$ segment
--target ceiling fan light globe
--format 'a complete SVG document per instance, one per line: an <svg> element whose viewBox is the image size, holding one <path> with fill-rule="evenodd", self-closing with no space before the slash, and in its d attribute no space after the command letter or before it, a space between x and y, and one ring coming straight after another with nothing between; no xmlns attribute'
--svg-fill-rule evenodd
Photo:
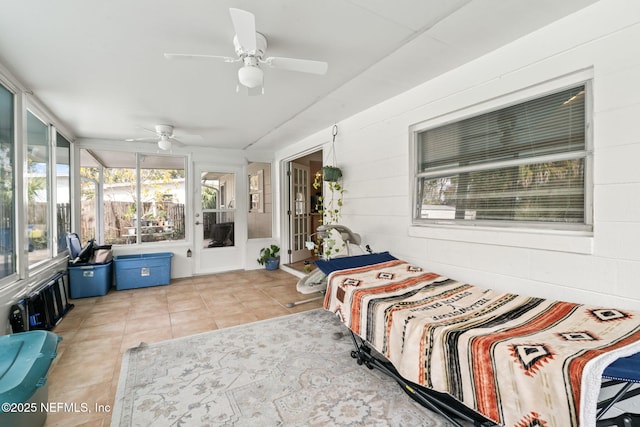
<svg viewBox="0 0 640 427"><path fill-rule="evenodd" d="M240 83L244 86L250 88L255 88L261 86L263 79L263 71L259 67L255 66L242 66L238 71L238 78Z"/></svg>
<svg viewBox="0 0 640 427"><path fill-rule="evenodd" d="M167 150L171 149L172 145L171 141L169 139L165 139L163 138L158 141L158 147L163 150Z"/></svg>

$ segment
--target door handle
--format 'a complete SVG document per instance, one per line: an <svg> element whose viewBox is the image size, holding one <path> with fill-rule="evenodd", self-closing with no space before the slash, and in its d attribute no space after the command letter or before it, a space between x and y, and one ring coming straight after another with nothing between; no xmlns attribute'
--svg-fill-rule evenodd
<svg viewBox="0 0 640 427"><path fill-rule="evenodd" d="M197 222L196 220L195 225L200 225L201 224L198 220Z"/></svg>

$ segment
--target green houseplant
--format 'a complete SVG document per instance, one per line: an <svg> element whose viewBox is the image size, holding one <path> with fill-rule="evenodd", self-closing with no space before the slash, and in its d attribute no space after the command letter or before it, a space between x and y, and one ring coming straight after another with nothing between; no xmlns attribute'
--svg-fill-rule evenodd
<svg viewBox="0 0 640 427"><path fill-rule="evenodd" d="M324 166L322 169L323 180L329 182L337 182L340 177L341 179L342 175L341 169L335 166Z"/></svg>
<svg viewBox="0 0 640 427"><path fill-rule="evenodd" d="M339 224L343 205L343 200L344 188L341 182L341 176L334 181L327 181L319 171L315 177L313 185L314 189L323 189L322 194L324 195L318 197L316 208L317 212L322 215L321 224L328 225ZM335 239L329 238L329 233L323 233L322 238L322 253L325 257L330 258L339 252L344 245L339 246ZM314 252L318 255L319 249L316 244Z"/></svg>
<svg viewBox="0 0 640 427"><path fill-rule="evenodd" d="M322 215L322 223L327 225L334 224L338 224L341 216L341 212L343 204L343 195L345 190L342 185L338 180L334 181L328 181L323 179L323 174L317 173L314 181L312 185L314 189L321 190L323 195L318 197L316 206L315 207L316 211ZM323 185L323 180L326 184L327 185Z"/></svg>
<svg viewBox="0 0 640 427"><path fill-rule="evenodd" d="M343 196L345 191L342 182L343 175L341 169L336 166L335 143L336 136L338 132L338 128L335 124L332 129L332 134L333 138L331 144L328 157L333 157L333 162L325 165L315 175L315 179L312 185L315 190L322 194L317 198L315 209L322 216L320 222L324 225L330 225L339 224L343 205ZM340 246L344 247L344 241L341 246L334 237L332 239L329 232L317 233L322 242L322 255L327 258L330 258L341 250ZM317 242L309 241L308 249L310 249L315 246L314 251L319 256L320 249Z"/></svg>
<svg viewBox="0 0 640 427"><path fill-rule="evenodd" d="M256 260L260 265L264 265L267 270L276 270L278 267L280 258L279 254L280 250L279 246L273 244L268 247L262 248L260 252L260 257Z"/></svg>

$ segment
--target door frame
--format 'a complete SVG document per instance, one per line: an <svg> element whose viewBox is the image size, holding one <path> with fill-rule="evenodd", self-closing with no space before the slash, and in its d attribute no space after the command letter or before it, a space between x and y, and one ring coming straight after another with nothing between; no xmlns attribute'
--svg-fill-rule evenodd
<svg viewBox="0 0 640 427"><path fill-rule="evenodd" d="M281 214L280 217L281 243L281 256L285 264L290 262L291 240L291 232L288 211L291 205L291 194L290 181L288 175L290 168L290 164L308 156L316 154L324 166L325 151L322 144L288 157L280 160L280 201L279 205ZM313 179L310 175L310 183L313 183Z"/></svg>

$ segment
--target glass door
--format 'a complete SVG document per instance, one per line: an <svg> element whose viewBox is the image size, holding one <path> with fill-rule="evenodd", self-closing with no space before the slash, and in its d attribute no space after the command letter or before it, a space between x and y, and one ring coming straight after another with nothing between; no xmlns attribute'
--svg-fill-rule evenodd
<svg viewBox="0 0 640 427"><path fill-rule="evenodd" d="M289 263L297 262L309 258L311 253L306 247L305 243L310 233L310 183L309 179L310 171L310 167L293 162L290 162L290 195L289 200L290 246L291 251Z"/></svg>
<svg viewBox="0 0 640 427"><path fill-rule="evenodd" d="M244 222L239 222L241 209L246 211L246 205L241 202L239 207L237 195L239 171L227 171L210 168L203 168L197 171L199 187L196 194L194 220L195 240L195 257L194 274L203 274L244 268L244 243L246 235L246 228L237 225L246 223L246 216Z"/></svg>

